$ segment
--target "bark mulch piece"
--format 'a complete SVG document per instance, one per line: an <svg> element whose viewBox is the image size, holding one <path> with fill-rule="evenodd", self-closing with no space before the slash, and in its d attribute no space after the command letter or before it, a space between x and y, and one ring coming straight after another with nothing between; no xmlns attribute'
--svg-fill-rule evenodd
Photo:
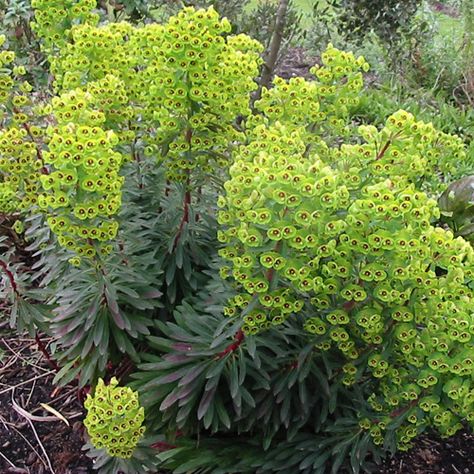
<svg viewBox="0 0 474 474"><path fill-rule="evenodd" d="M84 441L83 436L84 432L81 421L84 415L82 407L77 397L77 387L71 385L63 388L55 388L52 384L55 372L51 369L41 353L37 351L36 341L26 337L22 338L0 333L0 473L51 474L84 474L93 472L91 460L81 451ZM41 402L60 412L69 422L69 426L42 407ZM35 417L47 417L45 421Z"/></svg>

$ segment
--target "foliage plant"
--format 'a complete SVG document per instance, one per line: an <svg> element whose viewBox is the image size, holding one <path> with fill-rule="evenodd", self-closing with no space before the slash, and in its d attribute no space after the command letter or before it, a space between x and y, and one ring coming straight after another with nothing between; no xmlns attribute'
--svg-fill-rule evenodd
<svg viewBox="0 0 474 474"><path fill-rule="evenodd" d="M36 43L33 37L29 23L32 15L32 9L28 0L3 0L0 4L0 32L9 37L18 53L23 49L29 50L28 46L28 42Z"/></svg>
<svg viewBox="0 0 474 474"><path fill-rule="evenodd" d="M368 1L357 2L352 0L343 0L336 4L336 7L340 8L340 14L341 26L347 34L357 37L362 37L372 29L386 44L398 39L402 31L408 27L411 19L414 15L421 4L420 0L401 1L397 0L392 0L385 2L381 8L372 2Z"/></svg>
<svg viewBox="0 0 474 474"><path fill-rule="evenodd" d="M459 235L472 242L474 238L474 176L467 176L450 184L439 199L439 205L442 215L442 220L451 227L455 231L456 235Z"/></svg>
<svg viewBox="0 0 474 474"><path fill-rule="evenodd" d="M462 187L448 184L460 178L468 160L462 141L403 110L392 113L382 125L356 124L353 118L369 66L365 60L328 45L310 80L277 78L251 106L263 46L244 34L232 34L232 26L213 9L185 8L163 24L99 23L94 2L58 0L53 9L36 0L35 25L54 76L52 98L35 98L11 52L0 52L3 125L0 140L0 211L18 222L12 230L26 241L30 267L13 259L14 249L1 237L1 295L11 303L12 324L23 330L48 333L55 342L50 362L57 365L56 383L75 383L87 390L85 424L91 440L86 447L100 473L140 473L168 467L176 472L252 473L289 472L319 473L366 469L388 452L410 449L413 439L429 427L448 437L473 420L474 249L464 236L471 209L470 200L454 218L453 231L437 223L458 207L447 209Z"/></svg>

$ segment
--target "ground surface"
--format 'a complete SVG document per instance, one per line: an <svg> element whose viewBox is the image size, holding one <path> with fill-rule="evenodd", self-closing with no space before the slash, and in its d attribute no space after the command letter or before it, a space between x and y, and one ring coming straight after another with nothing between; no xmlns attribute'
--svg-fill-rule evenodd
<svg viewBox="0 0 474 474"><path fill-rule="evenodd" d="M8 334L5 329L0 331L0 474L87 474L93 472L91 462L81 450L84 440L84 433L81 422L83 414L77 388L73 385L58 390L51 384L55 373L49 366L42 353L38 352L36 340L27 338L18 338ZM442 440L434 434L421 436L414 449L407 453L400 453L392 459L386 461L377 474L474 474L474 434L465 431L448 440ZM70 427L41 407L40 403L45 403L60 412L69 422ZM46 417L45 421L35 417Z"/></svg>
<svg viewBox="0 0 474 474"><path fill-rule="evenodd" d="M80 451L83 444L82 407L77 397L78 389L73 385L56 390L52 384L54 373L41 353L36 350L37 345L35 339L12 337L0 332L0 473L59 474L83 474L91 472L91 461ZM69 422L69 426L51 413L41 407L41 403L46 404L61 413Z"/></svg>

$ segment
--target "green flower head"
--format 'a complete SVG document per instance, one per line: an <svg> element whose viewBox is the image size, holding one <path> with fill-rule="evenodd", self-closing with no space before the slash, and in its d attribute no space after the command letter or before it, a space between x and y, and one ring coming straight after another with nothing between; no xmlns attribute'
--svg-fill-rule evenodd
<svg viewBox="0 0 474 474"><path fill-rule="evenodd" d="M137 392L132 391L129 387L120 387L115 377L110 380L109 385L105 385L103 380L99 379L93 397L89 394L84 404L88 414L84 422L93 445L99 449L105 449L110 456L127 459L131 457L135 448L146 430L143 425L144 415L144 408L140 406Z"/></svg>

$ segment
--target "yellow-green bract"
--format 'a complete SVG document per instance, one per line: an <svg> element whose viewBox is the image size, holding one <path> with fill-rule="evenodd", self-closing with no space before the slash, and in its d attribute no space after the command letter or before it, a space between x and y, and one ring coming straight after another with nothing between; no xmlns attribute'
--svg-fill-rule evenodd
<svg viewBox="0 0 474 474"><path fill-rule="evenodd" d="M145 428L142 424L144 419L144 408L140 406L137 393L128 387L120 387L116 378L112 378L109 384L105 385L103 380L99 379L93 397L89 394L84 404L87 411L87 415L84 422L93 445L99 449L105 449L111 457L130 458L135 448L145 432Z"/></svg>

